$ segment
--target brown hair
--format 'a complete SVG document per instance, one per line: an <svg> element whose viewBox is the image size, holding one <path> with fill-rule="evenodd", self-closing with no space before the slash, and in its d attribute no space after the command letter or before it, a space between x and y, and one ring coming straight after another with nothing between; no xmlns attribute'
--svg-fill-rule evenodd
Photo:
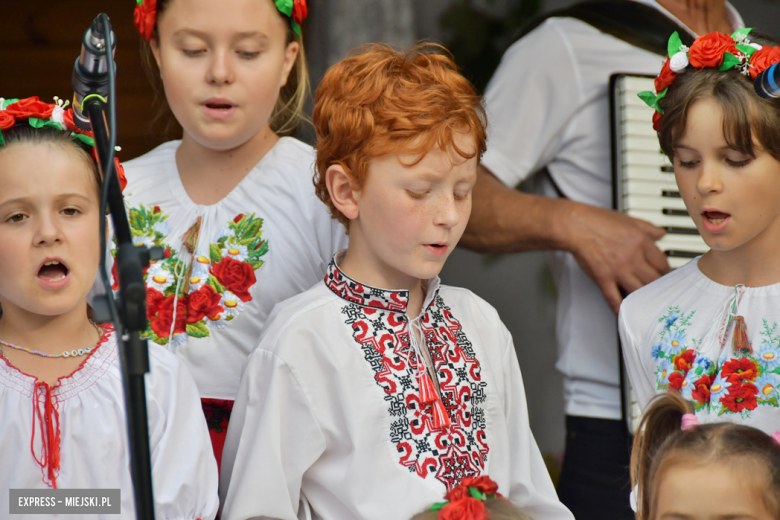
<svg viewBox="0 0 780 520"><path fill-rule="evenodd" d="M723 113L723 134L728 145L732 148L755 158L754 142L758 142L763 149L780 162L780 100L768 100L760 97L754 92L753 80L734 69L723 72L716 68L707 68L699 70L689 66L684 72L678 75L659 104L663 112L659 137L662 150L670 159L674 158L675 149L685 131L689 109L699 99L711 97L719 104Z"/></svg>
<svg viewBox="0 0 780 520"><path fill-rule="evenodd" d="M486 512L489 511L489 520L534 520L520 511L510 502L504 498L497 497L484 501ZM411 520L438 520L439 511L425 511L414 516Z"/></svg>
<svg viewBox="0 0 780 520"><path fill-rule="evenodd" d="M325 174L330 166L337 164L344 168L359 188L364 182L370 160L391 153L407 153L418 157L418 163L435 145L444 150L451 148L461 156L468 159L482 154L486 148L486 117L481 101L470 82L460 74L450 53L442 45L423 43L404 53L383 44L372 44L359 47L356 53L331 67L316 90L315 105L312 118L317 137L316 171L314 181L317 195L329 208L332 215L346 226L349 220L335 208L327 190ZM475 138L476 151L470 154L455 147L454 138L456 132L466 132Z"/></svg>
<svg viewBox="0 0 780 520"><path fill-rule="evenodd" d="M305 119L304 106L310 93L309 74L304 51L303 39L296 34L292 27L288 18L277 10L279 16L283 18L287 24L286 45L294 41L298 41L300 48L294 65L288 77L286 84L282 87L269 120L270 128L278 135L294 135L300 122ZM164 97L161 78L152 53L150 43L141 38L141 49L142 59L147 75L155 90L155 100L161 104L161 109L155 118L154 122L163 119L169 119L165 132L170 133L174 128L172 114L170 108ZM172 0L157 0L157 13L152 38L159 40L158 27L157 21L168 9Z"/></svg>
<svg viewBox="0 0 780 520"><path fill-rule="evenodd" d="M690 413L690 405L679 394L672 392L655 397L645 412L633 445L631 461L631 474L632 484L637 485L639 490L637 520L649 520L655 518L658 487L663 474L673 466L681 464L751 464L764 470L766 477L759 479L763 489L762 497L766 508L776 518L780 518L780 446L770 436L755 428L731 423L715 423L699 425L685 431L681 430L683 414Z"/></svg>

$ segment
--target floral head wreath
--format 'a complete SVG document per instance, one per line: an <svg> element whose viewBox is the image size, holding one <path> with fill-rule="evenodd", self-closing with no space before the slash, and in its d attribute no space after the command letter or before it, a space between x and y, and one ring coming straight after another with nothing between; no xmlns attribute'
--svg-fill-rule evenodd
<svg viewBox="0 0 780 520"><path fill-rule="evenodd" d="M7 130L25 120L30 127L38 129L46 127L51 127L63 131L71 130L70 136L92 148L92 156L96 159L95 143L93 133L83 131L76 126L73 120L73 110L68 108L69 101L64 101L58 97L54 97L55 103L50 104L39 100L38 96L21 99L10 99L0 98L0 147L5 144L2 130ZM115 158L116 168L122 190L124 190L127 183L124 172L119 160Z"/></svg>
<svg viewBox="0 0 780 520"><path fill-rule="evenodd" d="M136 0L137 5L134 12L134 22L141 35L146 41L150 40L156 23L157 13L157 0ZM307 16L308 12L306 0L274 0L276 8L284 15L290 19L291 26L295 33L300 37L301 33L300 25Z"/></svg>
<svg viewBox="0 0 780 520"><path fill-rule="evenodd" d="M764 46L749 42L748 35L752 29L746 28L737 30L731 35L714 32L697 38L689 48L683 44L677 32L673 33L668 42L668 57L655 81L655 93L648 91L637 94L645 103L656 111L653 117L653 126L656 131L660 131L660 122L663 112L658 102L665 97L669 87L679 75L685 72L689 66L698 69L717 67L720 71L727 71L734 68L739 69L742 74L750 76L754 78L773 64L780 62L780 47Z"/></svg>
<svg viewBox="0 0 780 520"><path fill-rule="evenodd" d="M446 502L436 503L431 507L429 511L439 511L438 520L444 520L468 519L472 520L487 520L490 514L485 508L484 501L501 496L497 493L498 485L487 476L481 476L476 478L466 478L457 486L448 492L445 496Z"/></svg>

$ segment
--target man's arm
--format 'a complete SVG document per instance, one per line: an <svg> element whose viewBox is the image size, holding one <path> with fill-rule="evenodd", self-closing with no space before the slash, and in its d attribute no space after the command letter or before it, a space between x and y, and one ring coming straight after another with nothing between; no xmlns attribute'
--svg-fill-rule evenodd
<svg viewBox="0 0 780 520"><path fill-rule="evenodd" d="M664 231L648 222L630 217L613 211L563 199L556 199L527 194L506 186L480 164L477 183L473 191L473 203L471 217L460 244L465 248L481 252L501 253L534 250L563 250L571 252L585 272L597 283L613 311L617 313L622 300L621 289L629 293L655 280L670 270L667 259L654 242L664 236Z"/></svg>

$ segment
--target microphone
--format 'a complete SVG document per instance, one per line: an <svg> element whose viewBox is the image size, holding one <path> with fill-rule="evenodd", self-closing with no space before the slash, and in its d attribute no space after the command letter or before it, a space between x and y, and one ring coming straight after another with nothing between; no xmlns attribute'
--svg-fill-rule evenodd
<svg viewBox="0 0 780 520"><path fill-rule="evenodd" d="M775 99L780 98L780 75L780 69L777 62L771 66L756 76L754 83L754 87L757 94L761 97L767 99Z"/></svg>
<svg viewBox="0 0 780 520"><path fill-rule="evenodd" d="M105 51L107 43L106 30L100 16L92 22L91 27L84 33L81 52L74 65L71 84L74 91L73 105L74 123L78 128L84 131L91 131L91 126L88 115L84 113L83 101L89 96L98 95L105 101L109 92L108 66ZM109 28L110 34L109 39L111 46L111 52L113 57L116 47L116 38L114 32ZM114 65L114 74L117 67Z"/></svg>

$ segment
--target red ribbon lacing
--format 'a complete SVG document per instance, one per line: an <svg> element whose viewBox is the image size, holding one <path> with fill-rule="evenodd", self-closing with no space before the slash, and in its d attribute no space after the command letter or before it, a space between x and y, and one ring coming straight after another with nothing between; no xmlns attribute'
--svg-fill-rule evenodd
<svg viewBox="0 0 780 520"><path fill-rule="evenodd" d="M34 458L44 471L44 483L53 488L57 488L56 480L60 470L60 440L61 442L59 415L57 407L56 398L52 399L52 389L46 382L36 382L33 397L33 421L32 426L31 449ZM42 447L40 458L35 451L36 423L40 424ZM40 402L43 396L43 403Z"/></svg>

